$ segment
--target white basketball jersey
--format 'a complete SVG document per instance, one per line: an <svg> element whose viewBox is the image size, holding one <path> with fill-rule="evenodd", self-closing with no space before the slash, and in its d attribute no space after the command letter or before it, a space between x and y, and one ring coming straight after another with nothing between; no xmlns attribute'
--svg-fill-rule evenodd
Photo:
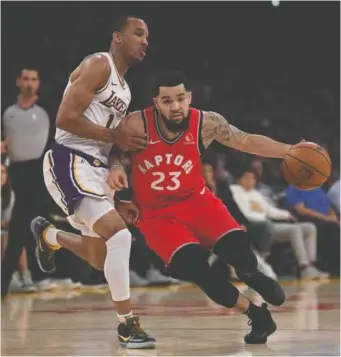
<svg viewBox="0 0 341 357"><path fill-rule="evenodd" d="M90 121L100 126L110 128L116 128L120 122L125 116L131 100L131 93L128 85L125 81L122 86L112 56L108 53L103 53L96 53L92 55L102 55L108 58L111 69L111 73L108 81L104 87L96 92L94 98L84 113L84 116ZM57 128L55 138L57 143L65 146L88 154L98 159L106 164L112 144L79 137L66 131ZM69 80L64 93L72 83Z"/></svg>

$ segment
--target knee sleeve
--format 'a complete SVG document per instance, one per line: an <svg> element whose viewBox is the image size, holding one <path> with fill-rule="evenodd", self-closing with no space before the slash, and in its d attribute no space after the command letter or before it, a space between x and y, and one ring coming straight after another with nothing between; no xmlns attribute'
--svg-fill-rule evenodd
<svg viewBox="0 0 341 357"><path fill-rule="evenodd" d="M219 240L214 246L213 251L221 260L228 264L233 266L236 270L242 273L247 273L251 274L257 270L258 264L257 259L252 249L246 232L239 230L228 233Z"/></svg>
<svg viewBox="0 0 341 357"><path fill-rule="evenodd" d="M130 295L129 265L129 260L131 245L131 235L128 229L123 229L106 241L107 253L104 265L104 273L110 289L113 301L123 301L129 299Z"/></svg>
<svg viewBox="0 0 341 357"><path fill-rule="evenodd" d="M207 295L211 299L218 304L230 308L234 307L239 296L239 292L228 280L228 275L226 269L211 268L208 262L209 252L198 244L190 244L179 250L173 257L170 263L169 270L170 275L177 278L193 282L201 288Z"/></svg>

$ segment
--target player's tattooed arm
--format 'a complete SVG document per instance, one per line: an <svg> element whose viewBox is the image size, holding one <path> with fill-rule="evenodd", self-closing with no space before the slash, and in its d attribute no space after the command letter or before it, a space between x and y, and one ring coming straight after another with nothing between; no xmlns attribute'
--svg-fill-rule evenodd
<svg viewBox="0 0 341 357"><path fill-rule="evenodd" d="M277 158L282 158L287 152L291 146L286 144L275 141L265 136L247 133L228 123L228 121L220 114L213 112L205 112L203 115L203 119L201 135L204 147L206 148L215 140L222 144L247 153L254 154L259 156Z"/></svg>

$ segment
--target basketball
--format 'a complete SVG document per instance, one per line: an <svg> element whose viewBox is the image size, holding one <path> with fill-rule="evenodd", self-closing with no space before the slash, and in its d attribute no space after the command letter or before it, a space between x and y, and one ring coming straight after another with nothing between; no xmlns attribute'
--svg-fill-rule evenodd
<svg viewBox="0 0 341 357"><path fill-rule="evenodd" d="M331 163L330 158L326 150L319 145L311 142L301 142L291 147L282 162L282 171L285 178L288 183L296 187L304 190L308 190L316 188L322 185L327 180L331 173Z"/></svg>

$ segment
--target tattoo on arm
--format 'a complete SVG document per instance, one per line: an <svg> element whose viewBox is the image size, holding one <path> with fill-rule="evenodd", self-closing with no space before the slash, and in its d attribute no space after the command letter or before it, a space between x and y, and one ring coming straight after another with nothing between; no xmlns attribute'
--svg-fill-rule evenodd
<svg viewBox="0 0 341 357"><path fill-rule="evenodd" d="M217 113L213 112L204 113L202 129L201 136L202 134L202 140L206 149L215 139L219 142L224 145L233 147L237 148L241 145L243 140L248 134L234 126L229 124L227 120L221 115Z"/></svg>

